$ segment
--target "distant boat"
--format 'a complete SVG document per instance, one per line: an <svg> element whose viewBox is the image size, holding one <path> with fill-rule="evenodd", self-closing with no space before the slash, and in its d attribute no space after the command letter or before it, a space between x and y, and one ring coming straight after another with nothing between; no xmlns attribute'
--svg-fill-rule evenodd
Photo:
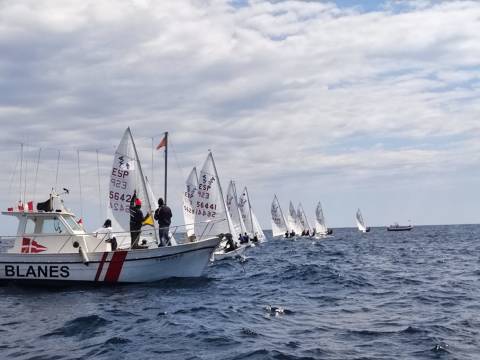
<svg viewBox="0 0 480 360"><path fill-rule="evenodd" d="M365 233L370 231L370 227L367 227L362 215L360 209L358 209L356 214L356 218L357 226L359 231Z"/></svg>
<svg viewBox="0 0 480 360"><path fill-rule="evenodd" d="M272 233L273 237L284 237L288 230L287 222L283 214L280 204L276 195L275 194L271 206L271 213Z"/></svg>
<svg viewBox="0 0 480 360"><path fill-rule="evenodd" d="M318 238L322 238L327 236L333 234L333 230L328 228L326 225L322 207L320 200L317 205L316 211L315 224L315 237Z"/></svg>
<svg viewBox="0 0 480 360"><path fill-rule="evenodd" d="M289 207L289 211L287 215L287 222L289 229L291 235L288 237L292 238L301 234L302 230L300 227L300 223L297 214L297 212L292 202L290 200Z"/></svg>
<svg viewBox="0 0 480 360"><path fill-rule="evenodd" d="M409 224L410 225L400 225L397 223L394 224L387 227L387 231L409 231L413 229L413 226Z"/></svg>

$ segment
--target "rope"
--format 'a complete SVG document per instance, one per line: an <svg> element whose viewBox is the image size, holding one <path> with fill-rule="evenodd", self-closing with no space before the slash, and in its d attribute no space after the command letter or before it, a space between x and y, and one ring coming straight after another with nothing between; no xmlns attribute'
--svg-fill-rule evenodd
<svg viewBox="0 0 480 360"><path fill-rule="evenodd" d="M78 174L79 186L80 204L80 214L82 220L83 218L83 206L82 187L81 177L80 162L80 152L81 151L77 150L77 158Z"/></svg>
<svg viewBox="0 0 480 360"><path fill-rule="evenodd" d="M8 194L12 194L12 189L13 183L15 179L16 172L19 164L19 157L17 153L16 160L14 170L11 174L9 183Z"/></svg>

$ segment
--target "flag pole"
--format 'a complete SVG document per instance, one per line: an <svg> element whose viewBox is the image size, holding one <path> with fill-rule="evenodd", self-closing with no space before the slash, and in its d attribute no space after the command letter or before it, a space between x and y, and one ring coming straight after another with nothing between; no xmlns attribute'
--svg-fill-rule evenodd
<svg viewBox="0 0 480 360"><path fill-rule="evenodd" d="M165 165L164 174L164 203L167 204L167 176L168 152L168 132L165 132L165 156L164 167Z"/></svg>

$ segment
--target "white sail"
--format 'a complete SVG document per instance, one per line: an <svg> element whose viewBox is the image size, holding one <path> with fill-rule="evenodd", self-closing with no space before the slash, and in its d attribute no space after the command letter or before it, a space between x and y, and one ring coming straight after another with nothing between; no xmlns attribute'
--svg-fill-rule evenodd
<svg viewBox="0 0 480 360"><path fill-rule="evenodd" d="M297 209L297 217L300 229L302 230L300 231L309 231L310 233L310 226L304 210L300 202Z"/></svg>
<svg viewBox="0 0 480 360"><path fill-rule="evenodd" d="M367 227L364 220L362 215L360 209L358 209L356 214L356 218L357 226L359 231L366 232L367 228Z"/></svg>
<svg viewBox="0 0 480 360"><path fill-rule="evenodd" d="M241 195L240 195L238 204L239 206L240 212L246 228L246 230L251 238L254 234L254 227L252 217L251 206L249 200L248 191L246 187L244 187L244 189Z"/></svg>
<svg viewBox="0 0 480 360"><path fill-rule="evenodd" d="M299 226L299 222L298 220L297 213L291 201L290 200L289 208L289 212L287 216L287 222L289 227L289 231L293 230L296 234L300 234L302 231Z"/></svg>
<svg viewBox="0 0 480 360"><path fill-rule="evenodd" d="M252 218L254 230L254 235L256 234L259 241L261 242L265 240L266 238L266 237L261 227L255 214L252 209Z"/></svg>
<svg viewBox="0 0 480 360"><path fill-rule="evenodd" d="M280 205L276 195L275 194L271 207L271 213L272 233L273 237L282 236L289 230Z"/></svg>
<svg viewBox="0 0 480 360"><path fill-rule="evenodd" d="M234 240L239 237L234 228L224 199L219 177L215 165L212 153L209 153L205 162L200 172L198 189L193 199L193 204L195 204L195 234L199 239L222 234L231 233Z"/></svg>
<svg viewBox="0 0 480 360"><path fill-rule="evenodd" d="M195 221L195 209L193 200L196 193L198 189L198 178L195 166L190 173L186 181L185 187L185 191L183 197L183 212L184 216L185 226L187 237L192 237L195 233L194 225Z"/></svg>
<svg viewBox="0 0 480 360"><path fill-rule="evenodd" d="M226 202L227 208L231 217L233 226L237 234L243 233L247 232L239 207L236 190L235 184L232 179L229 184L226 197Z"/></svg>
<svg viewBox="0 0 480 360"><path fill-rule="evenodd" d="M321 235L325 235L328 233L328 229L325 223L325 220L322 207L320 201L319 201L316 209L315 228L316 233Z"/></svg>
<svg viewBox="0 0 480 360"><path fill-rule="evenodd" d="M142 172L141 166L130 129L127 128L115 153L110 179L109 194L109 205L107 208L107 217L111 219L113 232L125 232L116 236L119 248L130 246L130 204L134 191L136 191L136 195L142 202L142 212L145 214L152 211L152 207L146 190L145 179Z"/></svg>

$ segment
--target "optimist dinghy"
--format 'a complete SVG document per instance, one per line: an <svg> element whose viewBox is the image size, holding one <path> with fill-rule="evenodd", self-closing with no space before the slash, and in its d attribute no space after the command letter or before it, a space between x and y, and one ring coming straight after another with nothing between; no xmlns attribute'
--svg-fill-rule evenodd
<svg viewBox="0 0 480 360"><path fill-rule="evenodd" d="M16 217L19 222L16 236L0 238L0 281L27 282L36 283L49 282L94 283L134 283L151 282L172 277L198 277L202 275L215 248L221 241L217 236L197 242L178 245L134 250L127 248L111 252L111 245L102 236L98 237L87 233L77 222L74 215L63 207L63 203L57 195L51 195L49 202L56 205L47 210L2 212L3 215ZM121 234L120 238L130 234Z"/></svg>

